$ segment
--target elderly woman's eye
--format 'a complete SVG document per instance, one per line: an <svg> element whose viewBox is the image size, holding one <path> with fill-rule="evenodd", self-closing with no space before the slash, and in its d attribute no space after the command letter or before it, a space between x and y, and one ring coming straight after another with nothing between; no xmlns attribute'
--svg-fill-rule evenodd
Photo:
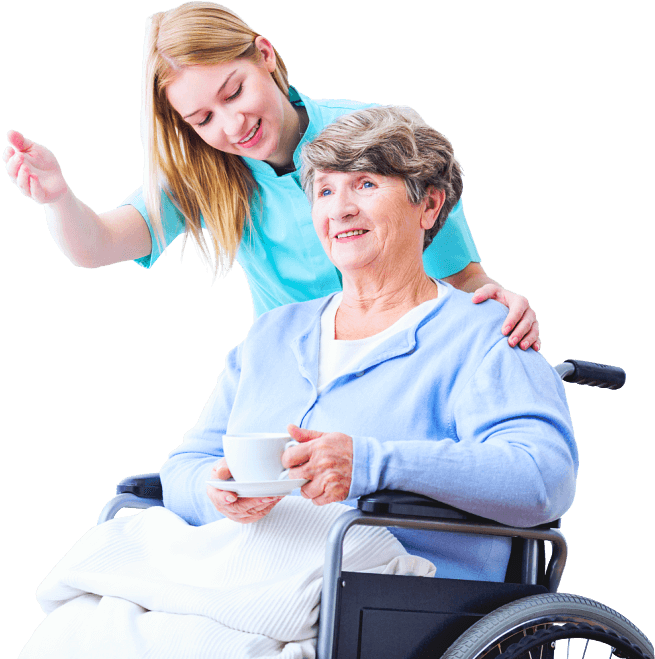
<svg viewBox="0 0 655 659"><path fill-rule="evenodd" d="M327 189L323 189L319 191L318 196L321 197L327 196L331 194L331 190Z"/></svg>
<svg viewBox="0 0 655 659"><path fill-rule="evenodd" d="M375 184L371 181L367 180L363 182L363 187L366 188L371 188L375 186Z"/></svg>

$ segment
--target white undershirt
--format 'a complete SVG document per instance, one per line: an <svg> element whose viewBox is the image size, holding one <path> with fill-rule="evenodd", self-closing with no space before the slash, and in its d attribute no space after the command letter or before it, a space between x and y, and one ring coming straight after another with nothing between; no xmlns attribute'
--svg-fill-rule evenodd
<svg viewBox="0 0 655 659"><path fill-rule="evenodd" d="M337 310L341 303L343 294L339 293L332 298L324 310L321 317L318 377L317 388L319 395L328 384L341 375L354 370L355 365L361 361L365 355L369 353L393 335L410 328L426 315L428 308L447 295L448 289L437 280L438 298L429 300L415 307L401 317L391 326L379 333L366 338L354 340L335 340L335 321Z"/></svg>

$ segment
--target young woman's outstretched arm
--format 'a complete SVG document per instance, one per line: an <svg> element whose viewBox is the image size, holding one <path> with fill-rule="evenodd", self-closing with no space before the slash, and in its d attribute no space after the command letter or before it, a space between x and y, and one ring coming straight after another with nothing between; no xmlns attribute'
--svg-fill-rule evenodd
<svg viewBox="0 0 655 659"><path fill-rule="evenodd" d="M63 253L76 265L83 267L97 267L148 255L151 251L151 238L147 225L138 211L132 206L123 206L99 215L80 201L67 185L55 156L46 148L33 142L14 130L8 133L9 145L5 151L4 158L9 176L24 194L44 206L47 221L50 232Z"/></svg>

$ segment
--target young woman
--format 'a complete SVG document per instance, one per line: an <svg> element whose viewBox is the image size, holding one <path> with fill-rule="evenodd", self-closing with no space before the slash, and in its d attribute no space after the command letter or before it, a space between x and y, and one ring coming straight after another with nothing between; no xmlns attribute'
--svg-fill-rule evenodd
<svg viewBox="0 0 655 659"><path fill-rule="evenodd" d="M73 195L52 152L13 131L8 134L10 144L4 155L9 175L25 194L44 205L50 231L63 252L77 265L95 267L132 259L149 268L165 248L179 233L191 234L209 256L201 228L208 228L218 269L228 268L236 257L248 278L257 315L280 305L324 296L341 288L340 275L326 257L313 230L309 204L302 191L297 169L301 147L340 115L365 106L349 101L313 101L289 86L285 65L271 43L227 9L211 3L188 3L172 10L154 15L148 32L145 72L145 106L148 135L148 176L144 187L115 210L98 215ZM460 203L452 211L445 226L423 257L427 274L474 294L473 303L495 298L510 308L502 329L512 346L539 349L538 323L525 298L503 289L484 273Z"/></svg>

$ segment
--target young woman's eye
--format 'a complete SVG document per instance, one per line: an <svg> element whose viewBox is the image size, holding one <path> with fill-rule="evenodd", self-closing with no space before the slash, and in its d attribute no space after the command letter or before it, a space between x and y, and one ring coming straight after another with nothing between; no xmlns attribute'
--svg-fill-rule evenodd
<svg viewBox="0 0 655 659"><path fill-rule="evenodd" d="M200 127L202 127L207 125L210 121L212 117L212 113L210 112L209 112L204 120L197 125Z"/></svg>
<svg viewBox="0 0 655 659"><path fill-rule="evenodd" d="M235 99L241 94L243 87L241 83L235 93L228 97L227 97L226 101L230 101Z"/></svg>
<svg viewBox="0 0 655 659"><path fill-rule="evenodd" d="M226 101L231 101L237 98L241 94L243 87L241 83L235 92L231 96L227 97ZM210 122L212 117L211 111L202 122L198 124L198 127L204 127Z"/></svg>

